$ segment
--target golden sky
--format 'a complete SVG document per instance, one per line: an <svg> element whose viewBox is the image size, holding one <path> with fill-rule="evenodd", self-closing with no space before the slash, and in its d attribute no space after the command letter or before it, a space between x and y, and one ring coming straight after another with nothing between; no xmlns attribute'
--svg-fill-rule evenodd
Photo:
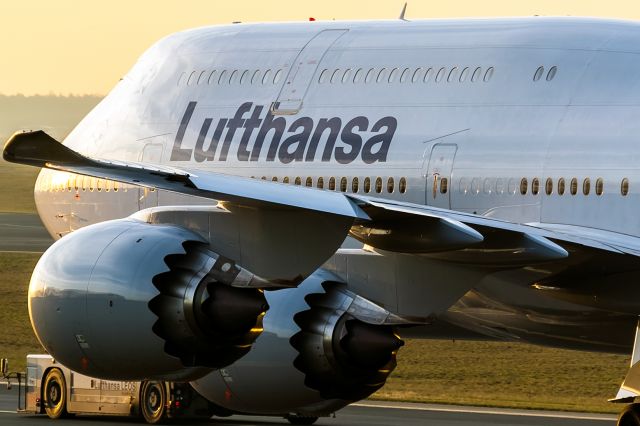
<svg viewBox="0 0 640 426"><path fill-rule="evenodd" d="M392 19L398 17L405 0L107 0L0 0L0 94L106 94L146 48L164 35L186 28L242 21L246 22L307 20L312 16L319 20L366 19ZM640 20L640 0L462 0L454 1L414 0L409 2L406 18L411 19L446 17L560 15L609 17Z"/></svg>

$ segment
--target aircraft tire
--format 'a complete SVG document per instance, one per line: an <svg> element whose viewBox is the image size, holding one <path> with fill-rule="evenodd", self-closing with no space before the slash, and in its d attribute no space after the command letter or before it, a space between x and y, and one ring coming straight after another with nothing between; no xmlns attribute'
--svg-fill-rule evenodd
<svg viewBox="0 0 640 426"><path fill-rule="evenodd" d="M59 369L55 368L48 371L45 377L42 389L43 394L42 399L45 411L49 418L54 419L62 418L67 416L67 390L64 375Z"/></svg>
<svg viewBox="0 0 640 426"><path fill-rule="evenodd" d="M167 398L165 384L159 381L144 381L141 386L140 395L140 400L139 404L140 408L140 414L148 424L160 424L165 418L166 412Z"/></svg>
<svg viewBox="0 0 640 426"><path fill-rule="evenodd" d="M618 417L617 426L640 426L640 404L636 403L627 405Z"/></svg>

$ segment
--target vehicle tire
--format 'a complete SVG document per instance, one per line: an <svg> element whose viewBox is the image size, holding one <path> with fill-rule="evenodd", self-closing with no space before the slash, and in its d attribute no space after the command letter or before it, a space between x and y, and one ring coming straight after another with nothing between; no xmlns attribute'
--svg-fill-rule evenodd
<svg viewBox="0 0 640 426"><path fill-rule="evenodd" d="M318 417L310 416L306 416L293 414L291 415L285 416L285 419L290 423L294 425L311 425L315 423L318 419Z"/></svg>
<svg viewBox="0 0 640 426"><path fill-rule="evenodd" d="M627 405L618 418L617 426L640 426L640 404L631 404Z"/></svg>
<svg viewBox="0 0 640 426"><path fill-rule="evenodd" d="M166 412L167 397L164 383L157 381L144 381L141 386L139 406L141 415L148 424L156 424L160 423L164 420Z"/></svg>
<svg viewBox="0 0 640 426"><path fill-rule="evenodd" d="M49 370L44 379L42 399L45 411L49 418L54 419L58 419L67 416L67 392L65 379L63 374L59 369L55 368L50 370Z"/></svg>

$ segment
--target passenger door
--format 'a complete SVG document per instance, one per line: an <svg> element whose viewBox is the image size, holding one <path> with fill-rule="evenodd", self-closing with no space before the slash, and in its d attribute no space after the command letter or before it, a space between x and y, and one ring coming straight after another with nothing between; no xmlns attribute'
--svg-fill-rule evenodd
<svg viewBox="0 0 640 426"><path fill-rule="evenodd" d="M276 101L271 107L273 115L292 115L297 113L302 107L303 99L315 73L325 53L335 41L348 31L344 29L337 29L335 30L325 30L320 32L307 43L299 53L290 69L286 79Z"/></svg>
<svg viewBox="0 0 640 426"><path fill-rule="evenodd" d="M431 206L448 209L451 208L450 196L451 190L451 178L454 161L457 150L457 145L453 144L437 144L432 147L426 175L426 204Z"/></svg>

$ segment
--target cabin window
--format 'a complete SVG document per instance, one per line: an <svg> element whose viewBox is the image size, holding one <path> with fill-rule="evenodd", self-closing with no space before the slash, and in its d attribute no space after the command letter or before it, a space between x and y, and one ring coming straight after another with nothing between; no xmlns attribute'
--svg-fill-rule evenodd
<svg viewBox="0 0 640 426"><path fill-rule="evenodd" d="M562 196L564 194L565 190L565 180L564 178L560 178L558 181L557 188L558 195Z"/></svg>
<svg viewBox="0 0 640 426"><path fill-rule="evenodd" d="M512 178L510 178L508 184L508 193L512 195L515 195L517 190L517 183L516 179Z"/></svg>
<svg viewBox="0 0 640 426"><path fill-rule="evenodd" d="M393 193L394 191L395 182L393 177L389 177L387 181L387 192L389 193Z"/></svg>
<svg viewBox="0 0 640 426"><path fill-rule="evenodd" d="M363 72L363 68L359 68L354 75L353 82L355 84L359 83L362 77Z"/></svg>
<svg viewBox="0 0 640 426"><path fill-rule="evenodd" d="M329 189L331 190L335 190L336 186L336 181L335 177L331 177L329 180Z"/></svg>
<svg viewBox="0 0 640 426"><path fill-rule="evenodd" d="M206 74L206 70L202 70L198 78L197 83L199 85L204 83Z"/></svg>
<svg viewBox="0 0 640 426"><path fill-rule="evenodd" d="M322 189L324 188L324 181L323 177L319 177L317 180L317 188Z"/></svg>
<svg viewBox="0 0 640 426"><path fill-rule="evenodd" d="M271 178L272 182L278 182L278 177L275 176Z"/></svg>
<svg viewBox="0 0 640 426"><path fill-rule="evenodd" d="M179 86L183 83L186 78L186 73L184 72L182 72L179 77L178 81L177 82L177 86Z"/></svg>
<svg viewBox="0 0 640 426"><path fill-rule="evenodd" d="M480 190L480 183L478 178L473 178L471 182L471 193L475 195L479 194Z"/></svg>
<svg viewBox="0 0 640 426"><path fill-rule="evenodd" d="M70 192L71 192L73 187L72 182L72 177L69 175L67 179L67 191Z"/></svg>
<svg viewBox="0 0 640 426"><path fill-rule="evenodd" d="M373 68L371 68L367 73L365 79L365 84L370 83L373 79L374 74L375 72Z"/></svg>
<svg viewBox="0 0 640 426"><path fill-rule="evenodd" d="M444 177L440 179L440 193L442 194L446 194L448 191L448 178Z"/></svg>
<svg viewBox="0 0 640 426"><path fill-rule="evenodd" d="M531 191L532 195L538 195L540 186L539 179L537 178L533 178L532 183Z"/></svg>
<svg viewBox="0 0 640 426"><path fill-rule="evenodd" d="M282 182L286 184L289 184L289 178L290 177L286 176L284 177Z"/></svg>
<svg viewBox="0 0 640 426"><path fill-rule="evenodd" d="M623 178L621 184L621 195L623 196L627 196L629 192L629 182L628 178Z"/></svg>
<svg viewBox="0 0 640 426"><path fill-rule="evenodd" d="M222 70L219 75L218 80L218 85L219 85L223 84L226 80L227 76L227 70Z"/></svg>
<svg viewBox="0 0 640 426"><path fill-rule="evenodd" d="M432 68L428 68L425 73L423 80L424 83L428 83L432 76L434 72Z"/></svg>
<svg viewBox="0 0 640 426"><path fill-rule="evenodd" d="M457 79L458 75L458 69L457 67L453 67L449 73L447 80L449 83L453 82Z"/></svg>
<svg viewBox="0 0 640 426"><path fill-rule="evenodd" d="M313 185L313 179L311 177L307 177L305 182L305 186L310 187L314 186Z"/></svg>
<svg viewBox="0 0 640 426"><path fill-rule="evenodd" d="M382 191L382 179L381 177L377 177L375 181L375 192L377 193L381 193Z"/></svg>
<svg viewBox="0 0 640 426"><path fill-rule="evenodd" d="M521 195L526 195L528 190L528 181L526 178L522 178L520 184L520 191Z"/></svg>
<svg viewBox="0 0 640 426"><path fill-rule="evenodd" d="M93 192L96 185L95 184L95 178L91 178L93 177L89 178L89 188L90 192Z"/></svg>
<svg viewBox="0 0 640 426"><path fill-rule="evenodd" d="M585 178L583 181L583 193L585 196L589 195L590 191L590 184L591 186L590 180L589 178Z"/></svg>
<svg viewBox="0 0 640 426"><path fill-rule="evenodd" d="M324 84L327 80L329 72L327 69L323 69L321 73L318 80L319 84Z"/></svg>
<svg viewBox="0 0 640 426"><path fill-rule="evenodd" d="M494 72L494 68L493 67L489 67L485 73L483 81L486 82L490 81L493 76Z"/></svg>
<svg viewBox="0 0 640 426"><path fill-rule="evenodd" d="M365 193L369 193L371 189L371 181L369 177L366 177L363 184L364 188L363 188Z"/></svg>
<svg viewBox="0 0 640 426"><path fill-rule="evenodd" d="M266 176L262 176L261 179L262 180L267 180L267 177Z"/></svg>
<svg viewBox="0 0 640 426"><path fill-rule="evenodd" d="M343 84L348 82L350 79L352 72L352 70L350 69L346 69L342 77L342 82Z"/></svg>
<svg viewBox="0 0 640 426"><path fill-rule="evenodd" d="M545 67L541 66L539 67L538 67L534 74L533 79L534 83L535 82L539 81L542 76L544 72L544 68Z"/></svg>
<svg viewBox="0 0 640 426"><path fill-rule="evenodd" d="M413 74L412 79L412 83L415 83L419 81L423 72L423 69L421 68L417 68Z"/></svg>
<svg viewBox="0 0 640 426"><path fill-rule="evenodd" d="M246 83L248 79L249 74L249 70L244 70L240 78L240 84L242 85Z"/></svg>
<svg viewBox="0 0 640 426"><path fill-rule="evenodd" d="M388 79L388 83L392 83L394 82L398 72L398 68L393 68L389 75Z"/></svg>
<svg viewBox="0 0 640 426"><path fill-rule="evenodd" d="M98 192L101 192L102 190L103 184L103 180L101 179L97 179L96 186Z"/></svg>
<svg viewBox="0 0 640 426"><path fill-rule="evenodd" d="M549 81L553 80L557 72L557 68L558 67L554 66L548 71L546 78L547 81Z"/></svg>
<svg viewBox="0 0 640 426"><path fill-rule="evenodd" d="M229 83L230 85L235 83L238 77L238 70L233 70L229 78Z"/></svg>
<svg viewBox="0 0 640 426"><path fill-rule="evenodd" d="M279 69L275 74L273 81L274 84L278 84L282 77L283 72L282 69Z"/></svg>
<svg viewBox="0 0 640 426"><path fill-rule="evenodd" d="M196 71L191 72L191 73L187 82L187 85L191 85L195 83L196 77Z"/></svg>
<svg viewBox="0 0 640 426"><path fill-rule="evenodd" d="M300 177L296 177L294 181L294 184L297 185L301 185L301 179Z"/></svg>
<svg viewBox="0 0 640 426"><path fill-rule="evenodd" d="M474 82L478 81L482 72L482 68L481 67L477 67L474 71L473 75L472 73L471 81Z"/></svg>
<svg viewBox="0 0 640 426"><path fill-rule="evenodd" d="M459 82L463 83L464 82L465 82L469 72L469 67L465 67L462 71L459 78Z"/></svg>
<svg viewBox="0 0 640 426"><path fill-rule="evenodd" d="M571 195L576 195L577 193L578 184L577 177L576 179L575 177L571 179L570 186L570 191Z"/></svg>
<svg viewBox="0 0 640 426"><path fill-rule="evenodd" d="M340 80L340 69L336 69L332 74L330 81L333 84Z"/></svg>
<svg viewBox="0 0 640 426"><path fill-rule="evenodd" d="M270 78L272 73L271 69L267 69L264 73L262 80L262 84L265 85L270 81Z"/></svg>
<svg viewBox="0 0 640 426"><path fill-rule="evenodd" d="M79 188L79 179L81 179L81 177L77 175L74 178L74 188L77 192Z"/></svg>
<svg viewBox="0 0 640 426"><path fill-rule="evenodd" d="M603 193L604 186L603 179L601 178L596 179L595 192L597 196L601 196Z"/></svg>
<svg viewBox="0 0 640 426"><path fill-rule="evenodd" d="M406 178L402 177L399 182L399 192L403 194L406 193L407 187L407 183Z"/></svg>
<svg viewBox="0 0 640 426"><path fill-rule="evenodd" d="M490 195L492 192L492 180L489 178L485 178L484 182L483 183L483 192L488 195Z"/></svg>
<svg viewBox="0 0 640 426"><path fill-rule="evenodd" d="M211 84L215 83L216 76L217 74L217 70L212 70L208 77L207 84L211 85Z"/></svg>
<svg viewBox="0 0 640 426"><path fill-rule="evenodd" d="M119 190L119 183L118 181L114 181L113 184L113 188L114 192L118 192Z"/></svg>
<svg viewBox="0 0 640 426"><path fill-rule="evenodd" d="M545 185L545 189L546 195L551 195L553 191L553 182L552 178L547 178L546 181Z"/></svg>
<svg viewBox="0 0 640 426"><path fill-rule="evenodd" d="M468 184L467 179L463 177L459 181L459 193L464 194L466 194L468 189Z"/></svg>
<svg viewBox="0 0 640 426"><path fill-rule="evenodd" d="M359 179L356 177L354 177L352 181L352 191L353 193L357 193L359 189Z"/></svg>
<svg viewBox="0 0 640 426"><path fill-rule="evenodd" d="M405 68L402 73L400 77L400 83L405 83L408 79L410 73L410 69L409 68Z"/></svg>
<svg viewBox="0 0 640 426"><path fill-rule="evenodd" d="M261 70L258 69L257 71L256 69L252 76L251 80L251 84L259 84L259 83L261 80Z"/></svg>
<svg viewBox="0 0 640 426"><path fill-rule="evenodd" d="M347 190L347 183L348 185L347 179L346 177L342 177L340 181L340 191L342 192L346 192Z"/></svg>
<svg viewBox="0 0 640 426"><path fill-rule="evenodd" d="M377 83L380 83L384 81L386 76L387 70L384 68L382 68L379 72L377 78Z"/></svg>
<svg viewBox="0 0 640 426"><path fill-rule="evenodd" d="M446 73L446 68L444 67L442 67L438 72L435 80L437 83L441 82L444 77Z"/></svg>

